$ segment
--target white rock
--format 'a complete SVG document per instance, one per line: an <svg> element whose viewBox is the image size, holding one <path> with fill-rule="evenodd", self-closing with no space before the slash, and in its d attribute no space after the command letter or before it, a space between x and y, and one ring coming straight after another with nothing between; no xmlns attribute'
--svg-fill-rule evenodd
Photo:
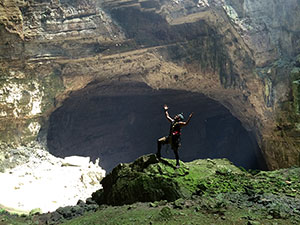
<svg viewBox="0 0 300 225"><path fill-rule="evenodd" d="M90 158L90 157L75 156L71 156L69 157L65 157L63 161L63 166L78 166L87 167L89 166Z"/></svg>
<svg viewBox="0 0 300 225"><path fill-rule="evenodd" d="M9 208L25 213L29 213L33 209L40 208L43 213L50 211L54 211L59 207L63 207L69 205L75 205L79 199L84 200L90 197L93 192L102 188L100 182L105 175L105 171L98 165L98 161L94 164L91 162L89 157L72 156L64 159L58 158L43 150L23 147L16 150L18 152L22 152L22 155L28 157L27 163L18 166L10 170L5 171L5 173L0 173L0 183L6 185L0 185L0 205Z"/></svg>

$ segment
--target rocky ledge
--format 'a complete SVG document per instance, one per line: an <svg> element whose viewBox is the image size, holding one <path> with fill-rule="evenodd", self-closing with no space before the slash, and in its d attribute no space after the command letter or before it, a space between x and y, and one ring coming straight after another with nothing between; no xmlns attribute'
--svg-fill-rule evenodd
<svg viewBox="0 0 300 225"><path fill-rule="evenodd" d="M94 193L92 198L99 204L120 205L127 204L131 204L135 202L150 202L162 200L173 201L183 197L187 198L196 193L200 181L214 174L216 170L220 170L224 169L229 170L235 173L240 173L241 171L227 160L223 159L207 160L198 160L188 163L182 164L180 168L176 170L176 166L174 160L162 159L158 161L155 155L149 155L138 158L135 162L128 164L120 164L100 182L104 188ZM205 168L214 168L208 170Z"/></svg>
<svg viewBox="0 0 300 225"><path fill-rule="evenodd" d="M205 193L210 193L237 192L241 193L250 192L254 194L262 192L268 192L274 194L281 193L285 195L300 198L300 191L299 178L297 173L298 169L288 170L282 170L271 172L266 172L262 171L254 176L238 168L226 159L213 159L197 160L186 163L182 163L180 168L176 169L175 160L164 159L158 160L155 155L149 155L138 158L135 162L128 164L120 164L100 182L104 188L92 194L93 198L99 205L103 204L116 205L131 204L135 202L151 202L163 200L174 201L180 198L189 198L195 195L202 195Z"/></svg>

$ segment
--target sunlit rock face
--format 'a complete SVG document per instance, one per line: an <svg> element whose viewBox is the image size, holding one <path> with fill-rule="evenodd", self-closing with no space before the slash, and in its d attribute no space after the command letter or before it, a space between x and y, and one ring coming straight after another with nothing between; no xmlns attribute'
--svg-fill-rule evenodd
<svg viewBox="0 0 300 225"><path fill-rule="evenodd" d="M216 104L224 106L231 118L223 123L208 116L198 117L212 124L220 123L223 130L228 126L235 132L237 128L234 124L238 123L250 133L252 144L257 142L269 169L291 166L299 164L299 134L300 130L299 107L300 62L297 58L300 46L299 29L300 25L299 0L284 1L266 0L253 1L249 0L237 1L233 0L165 1L98 1L94 0L78 1L44 1L40 0L22 1L12 1L4 0L0 7L0 61L1 67L0 94L0 140L2 152L1 161L8 147L33 146L39 142L58 152L63 149L71 149L69 143L55 143L50 140L71 140L64 136L55 137L56 116L67 114L66 110L76 110L73 101L79 100L85 106L84 95L90 103L92 95L83 92L96 83L114 86L111 80L119 80L129 83L140 83L156 91L154 96L137 91L131 98L145 102L147 98L160 99L168 95L171 90L177 93L174 97L165 99L172 103L182 93L183 98L188 99L190 92L213 99ZM200 108L207 100L197 100L197 104L177 106L179 111L187 109L201 112ZM103 113L109 114L115 105L100 95L94 98L111 103ZM221 145L226 145L227 135L215 140ZM160 110L161 102L152 103L152 110ZM219 147L213 146L220 154L202 156L218 157L223 154ZM101 149L108 149L112 147L111 141L103 144ZM193 126L204 127L198 123L195 117ZM216 128L212 125L208 129L217 134ZM125 116L133 114L137 116L138 111L128 112ZM85 115L80 111L72 116L80 114L80 118ZM80 142L79 146L88 145L88 142ZM161 114L157 112L155 116L161 118ZM218 117L222 122L226 116ZM120 95L116 102L123 100ZM208 141L197 142L205 145ZM85 133L93 133L92 129ZM155 131L156 136L161 130Z"/></svg>

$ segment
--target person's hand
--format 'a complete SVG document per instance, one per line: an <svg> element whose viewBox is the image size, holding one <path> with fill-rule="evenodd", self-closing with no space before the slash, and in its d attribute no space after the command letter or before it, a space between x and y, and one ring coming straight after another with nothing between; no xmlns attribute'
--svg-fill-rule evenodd
<svg viewBox="0 0 300 225"><path fill-rule="evenodd" d="M191 118L193 116L194 112L193 112L188 116Z"/></svg>
<svg viewBox="0 0 300 225"><path fill-rule="evenodd" d="M164 110L168 110L168 107L165 103L164 108Z"/></svg>

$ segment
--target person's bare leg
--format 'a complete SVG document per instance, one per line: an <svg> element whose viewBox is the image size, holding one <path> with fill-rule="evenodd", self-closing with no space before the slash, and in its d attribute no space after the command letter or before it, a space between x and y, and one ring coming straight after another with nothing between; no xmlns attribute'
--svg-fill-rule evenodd
<svg viewBox="0 0 300 225"><path fill-rule="evenodd" d="M176 161L176 168L179 168L180 166L179 160L178 147L175 147L173 150L175 155Z"/></svg>

